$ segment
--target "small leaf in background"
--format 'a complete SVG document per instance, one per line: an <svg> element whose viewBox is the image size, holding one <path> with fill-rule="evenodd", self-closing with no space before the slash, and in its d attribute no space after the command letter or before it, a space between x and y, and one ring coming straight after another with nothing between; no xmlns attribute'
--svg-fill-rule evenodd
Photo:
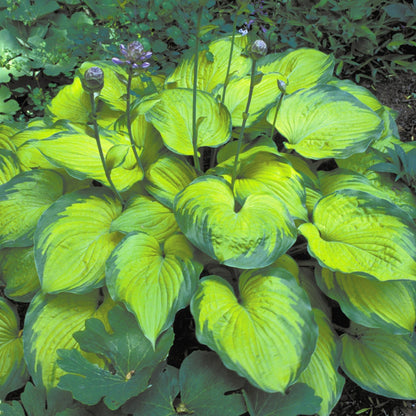
<svg viewBox="0 0 416 416"><path fill-rule="evenodd" d="M19 320L16 307L0 296L0 402L6 398L7 394L23 386L26 382L28 378L28 374L23 355L23 345L21 335L19 331Z"/></svg>
<svg viewBox="0 0 416 416"><path fill-rule="evenodd" d="M416 400L416 337L407 335L394 335L379 329L371 329L353 325L347 333L341 336L343 348L341 366L346 375L362 388L373 393L387 397L408 400Z"/></svg>
<svg viewBox="0 0 416 416"><path fill-rule="evenodd" d="M161 243L153 236L140 232L132 232L127 235L114 250L107 262L106 269L106 280L109 291L114 300L124 302L129 310L135 315L145 336L154 346L160 333L171 326L178 310L188 306L198 284L199 276L203 267L197 262L193 260L193 248L183 234L174 234Z"/></svg>
<svg viewBox="0 0 416 416"><path fill-rule="evenodd" d="M117 409L130 398L137 395L148 388L149 380L154 369L161 361L165 359L173 342L173 330L169 329L159 338L154 350L151 344L144 336L132 314L119 305L108 313L108 318L111 329L110 334L99 319L90 319L86 321L84 331L75 333L74 337L83 351L95 353L104 358L106 366L102 368L83 357L78 350L60 350L58 364L67 374L60 378L59 388L71 391L75 399L85 404L92 405L97 404L102 398L107 407L112 410Z"/></svg>
<svg viewBox="0 0 416 416"><path fill-rule="evenodd" d="M20 107L18 103L14 100L10 100L11 94L9 89L4 85L0 85L0 121L3 121L9 119L18 111Z"/></svg>
<svg viewBox="0 0 416 416"><path fill-rule="evenodd" d="M297 383L290 387L286 393L267 393L252 386L248 385L244 387L243 394L250 416L286 416L313 415L317 413L320 408L321 399L314 395L314 390L305 384Z"/></svg>
<svg viewBox="0 0 416 416"><path fill-rule="evenodd" d="M44 211L57 199L63 194L63 178L58 173L51 171L38 169L24 172L16 176L6 183L0 186L0 213L2 220L2 227L0 231L0 248L7 247L27 247L33 245L33 237L38 220Z"/></svg>
<svg viewBox="0 0 416 416"><path fill-rule="evenodd" d="M124 236L119 232L110 232L111 221L118 217L121 212L121 204L112 195L111 191L101 188L89 188L64 195L51 206L38 222L35 238L35 260L43 293L58 293L64 291L76 293L85 293L104 285L105 263L111 252Z"/></svg>
<svg viewBox="0 0 416 416"><path fill-rule="evenodd" d="M293 245L297 236L295 225L283 202L275 196L267 193L251 194L244 200L240 200L234 196L229 185L223 178L210 175L206 175L196 179L176 196L174 208L175 216L181 230L192 243L206 254L225 265L245 269L264 267L272 263Z"/></svg>
<svg viewBox="0 0 416 416"><path fill-rule="evenodd" d="M207 276L200 281L200 285L191 302L191 311L194 316L198 341L208 346L218 354L226 367L235 371L255 386L267 392L282 392L297 379L302 371L307 367L316 344L318 328L315 322L307 294L298 285L294 276L285 269L271 266L263 269L244 271L239 278L239 294L235 294L228 282L218 276Z"/></svg>
<svg viewBox="0 0 416 416"><path fill-rule="evenodd" d="M179 370L168 365L159 366L152 377L151 386L148 390L133 399L123 407L123 411L132 413L136 416L175 416L179 414L192 414L204 416L239 416L246 410L242 396L237 390L243 386L245 380L225 368L215 353L202 351L195 351L185 358ZM180 393L180 400L176 399L178 393Z"/></svg>
<svg viewBox="0 0 416 416"><path fill-rule="evenodd" d="M321 266L334 271L357 274L363 277L381 281L396 280L416 280L416 228L410 216L398 207L383 199L378 198L366 192L351 190L340 190L321 198L315 206L313 213L313 223L304 223L298 227L300 233L304 235L308 241L308 252L317 259Z"/></svg>

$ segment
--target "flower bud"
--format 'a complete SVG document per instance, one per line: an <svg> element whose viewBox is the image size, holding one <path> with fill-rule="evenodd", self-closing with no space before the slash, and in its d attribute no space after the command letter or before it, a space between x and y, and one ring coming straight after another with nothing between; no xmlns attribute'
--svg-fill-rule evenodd
<svg viewBox="0 0 416 416"><path fill-rule="evenodd" d="M93 92L100 92L104 85L104 73L102 69L98 67L91 67L84 73L84 77L82 83L84 90L90 93Z"/></svg>
<svg viewBox="0 0 416 416"><path fill-rule="evenodd" d="M259 59L267 54L267 47L266 43L263 40L259 39L255 41L254 41L251 47L251 57L256 60Z"/></svg>
<svg viewBox="0 0 416 416"><path fill-rule="evenodd" d="M285 94L287 85L283 80L278 80L277 83L278 87L281 92L281 93Z"/></svg>

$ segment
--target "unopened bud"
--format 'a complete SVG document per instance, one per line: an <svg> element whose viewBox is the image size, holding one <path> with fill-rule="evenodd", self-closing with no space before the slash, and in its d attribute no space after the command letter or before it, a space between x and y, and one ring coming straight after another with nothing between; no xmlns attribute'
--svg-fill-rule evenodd
<svg viewBox="0 0 416 416"><path fill-rule="evenodd" d="M100 92L104 85L104 73L102 69L98 67L90 67L84 74L84 78L82 84L85 91L90 92Z"/></svg>
<svg viewBox="0 0 416 416"><path fill-rule="evenodd" d="M254 41L251 47L251 57L256 60L259 59L267 54L267 45L263 40L259 39L255 41Z"/></svg>
<svg viewBox="0 0 416 416"><path fill-rule="evenodd" d="M281 92L281 93L285 94L287 85L283 80L278 80L277 83L278 87Z"/></svg>

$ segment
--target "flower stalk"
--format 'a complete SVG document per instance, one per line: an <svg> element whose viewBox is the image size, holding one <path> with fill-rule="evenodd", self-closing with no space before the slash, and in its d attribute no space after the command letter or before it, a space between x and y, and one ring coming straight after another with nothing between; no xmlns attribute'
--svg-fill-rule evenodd
<svg viewBox="0 0 416 416"><path fill-rule="evenodd" d="M89 93L90 100L91 106L91 114L92 122L94 130L94 134L96 141L101 161L105 174L107 180L112 190L115 194L124 207L124 201L120 194L117 190L112 180L105 158L101 143L98 126L97 119L96 109L95 98L99 93L103 87L104 83L104 74L100 67L91 67L85 72L83 82L83 87L85 91Z"/></svg>
<svg viewBox="0 0 416 416"><path fill-rule="evenodd" d="M234 164L231 181L231 188L233 192L238 169L239 157L243 140L245 127L249 116L249 110L255 84L256 72L256 68L257 60L261 57L266 55L267 51L267 47L264 41L256 40L253 44L251 48L252 65L250 82L249 91L247 102L245 110L242 115L243 116L243 120L239 135L236 154L234 160Z"/></svg>
<svg viewBox="0 0 416 416"><path fill-rule="evenodd" d="M193 154L194 166L197 171L201 172L200 164L198 156L197 141L197 121L196 117L197 101L197 85L198 75L199 41L199 34L200 28L203 9L203 6L199 6L197 13L197 21L195 39L194 62L194 69L193 90L192 113L192 136Z"/></svg>
<svg viewBox="0 0 416 416"><path fill-rule="evenodd" d="M270 132L270 140L274 139L273 138L274 131L277 118L277 115L280 109L286 90L287 84L283 81L278 79L277 83L278 87L281 92L278 103L276 109L273 121Z"/></svg>

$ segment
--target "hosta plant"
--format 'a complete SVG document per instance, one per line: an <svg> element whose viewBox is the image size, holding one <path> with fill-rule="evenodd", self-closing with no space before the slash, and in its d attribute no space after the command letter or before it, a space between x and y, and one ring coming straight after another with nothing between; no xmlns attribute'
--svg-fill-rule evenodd
<svg viewBox="0 0 416 416"><path fill-rule="evenodd" d="M56 409L56 414L121 414L169 416L179 414L249 416L314 414L329 415L342 393L346 375L364 389L391 398L416 399L416 224L416 196L405 183L370 167L386 161L399 140L393 114L366 89L333 77L334 58L311 48L268 55L263 41L248 45L245 36L232 36L213 41L202 51L196 35L194 54L185 57L167 78L146 74L150 54L137 42L121 49L123 57L109 62L86 62L71 85L65 86L50 103L48 116L18 131L1 125L0 248L0 275L4 284L0 325L0 399L26 384L21 400L0 404L2 414L37 415L28 398L36 395L43 409ZM174 325L181 310L189 307L197 340L212 351L189 351L179 369L171 365ZM29 303L23 326L19 326L17 305Z"/></svg>

